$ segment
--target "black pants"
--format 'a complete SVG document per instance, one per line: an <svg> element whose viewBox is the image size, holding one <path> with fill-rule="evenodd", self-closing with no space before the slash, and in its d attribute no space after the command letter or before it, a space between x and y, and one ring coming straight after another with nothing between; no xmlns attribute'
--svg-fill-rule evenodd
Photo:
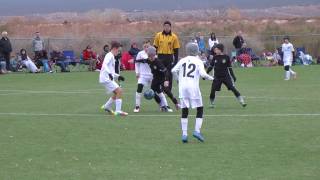
<svg viewBox="0 0 320 180"><path fill-rule="evenodd" d="M172 72L171 74L172 65L174 61L174 59L173 54L158 54L158 59L160 60L170 73L168 74L170 74L168 78L169 78L169 85L168 90L171 91L172 89Z"/></svg>
<svg viewBox="0 0 320 180"><path fill-rule="evenodd" d="M12 71L12 69L13 69L11 64L10 61L10 53L3 53L3 56L6 62L6 67L7 71Z"/></svg>

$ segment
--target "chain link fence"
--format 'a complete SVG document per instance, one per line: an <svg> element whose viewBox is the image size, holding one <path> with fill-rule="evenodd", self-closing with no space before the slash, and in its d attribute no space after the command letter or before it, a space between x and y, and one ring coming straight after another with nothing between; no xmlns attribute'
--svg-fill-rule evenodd
<svg viewBox="0 0 320 180"><path fill-rule="evenodd" d="M49 52L55 47L61 50L73 50L78 58L81 52L90 44L98 54L103 54L103 46L106 44L110 44L111 41L116 40L120 42L123 46L123 51L129 50L132 43L134 42L138 43L139 47L141 48L144 41L148 40L153 41L153 37L108 37L104 38L44 38L46 50ZM273 52L275 49L280 47L282 43L284 35L261 35L259 36L245 36L244 38L248 46L253 49L254 53L259 56L264 52ZM320 34L302 34L300 35L290 35L291 41L295 47L304 47L307 53L316 58L320 56ZM15 54L20 51L21 48L26 49L29 54L32 52L32 38L12 38L11 40L14 51ZM232 44L234 36L218 36L219 41L225 45L225 49L226 53L230 54L234 49ZM191 41L195 37L191 36L181 36L179 37L182 47L180 50L180 56L185 56L185 49L184 47L186 43ZM207 42L209 37L204 37L207 44Z"/></svg>

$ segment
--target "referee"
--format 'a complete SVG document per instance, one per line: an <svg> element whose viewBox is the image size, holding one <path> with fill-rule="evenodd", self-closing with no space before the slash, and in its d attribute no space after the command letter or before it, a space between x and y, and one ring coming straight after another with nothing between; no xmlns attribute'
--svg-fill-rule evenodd
<svg viewBox="0 0 320 180"><path fill-rule="evenodd" d="M180 105L179 105L177 100L173 95L171 91L172 87L172 77L171 70L174 65L178 62L179 51L180 45L179 40L177 35L171 31L171 22L169 21L165 21L163 25L164 30L162 32L158 32L155 36L154 41L154 45L157 50L158 59L160 60L170 73L169 78L169 83L168 87L164 87L164 91L176 106L177 110L178 109Z"/></svg>
<svg viewBox="0 0 320 180"><path fill-rule="evenodd" d="M178 60L179 52L180 45L179 40L176 34L172 33L171 28L171 22L167 21L165 21L163 25L164 29L162 32L158 32L155 37L154 40L154 45L157 49L158 59L161 60L168 70L171 72L172 67L176 64ZM170 91L172 87L172 78L171 76L170 83Z"/></svg>

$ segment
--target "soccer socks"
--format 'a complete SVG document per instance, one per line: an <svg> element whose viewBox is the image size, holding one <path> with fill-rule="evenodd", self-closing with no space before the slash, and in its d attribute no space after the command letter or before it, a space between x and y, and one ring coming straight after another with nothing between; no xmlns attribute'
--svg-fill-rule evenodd
<svg viewBox="0 0 320 180"><path fill-rule="evenodd" d="M290 73L291 75L290 71L285 71L285 80L289 80L290 78Z"/></svg>
<svg viewBox="0 0 320 180"><path fill-rule="evenodd" d="M163 93L159 93L158 96L160 97L161 101L160 105L162 106L160 107L167 107L168 105L165 95Z"/></svg>
<svg viewBox="0 0 320 180"><path fill-rule="evenodd" d="M200 132L202 126L203 120L203 119L204 118L196 118L195 127L195 132L201 133Z"/></svg>
<svg viewBox="0 0 320 180"><path fill-rule="evenodd" d="M297 73L295 72L290 68L289 71L290 71L290 75L292 75L295 80Z"/></svg>
<svg viewBox="0 0 320 180"><path fill-rule="evenodd" d="M188 118L181 118L181 123L182 135L184 136L188 136L187 132L188 128ZM203 122L203 118L196 118L195 127L195 132L200 133Z"/></svg>
<svg viewBox="0 0 320 180"><path fill-rule="evenodd" d="M290 68L289 70L292 75L296 74L296 72L295 72Z"/></svg>
<svg viewBox="0 0 320 180"><path fill-rule="evenodd" d="M122 99L117 99L115 100L116 108L116 112L121 112L122 103Z"/></svg>
<svg viewBox="0 0 320 180"><path fill-rule="evenodd" d="M182 134L183 136L187 136L188 134L187 135L188 123L188 119L186 118L181 118L181 124Z"/></svg>
<svg viewBox="0 0 320 180"><path fill-rule="evenodd" d="M244 103L244 99L243 96L238 96L237 99L241 104Z"/></svg>
<svg viewBox="0 0 320 180"><path fill-rule="evenodd" d="M136 106L139 106L140 108L141 102L141 93L136 92Z"/></svg>
<svg viewBox="0 0 320 180"><path fill-rule="evenodd" d="M108 101L105 103L104 108L105 109L106 109L110 110L113 102L115 101L111 98L113 97L110 97Z"/></svg>

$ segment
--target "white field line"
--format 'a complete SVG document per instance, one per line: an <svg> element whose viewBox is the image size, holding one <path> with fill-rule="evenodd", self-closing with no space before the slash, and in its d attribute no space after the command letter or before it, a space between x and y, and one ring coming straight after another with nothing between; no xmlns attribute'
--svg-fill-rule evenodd
<svg viewBox="0 0 320 180"><path fill-rule="evenodd" d="M86 90L82 90L62 91L46 91L26 90L0 90L0 92L7 92L5 93L0 93L0 96L20 95L33 94L92 94L92 92L96 92L99 91L103 92L106 90L102 89L90 89ZM299 97L276 97L262 96L258 97L252 96L247 96L244 98L251 99L260 99L279 100L320 100L320 99L314 98L311 99ZM216 97L221 98L236 98L233 96L219 96L219 95ZM125 95L130 95L134 96L134 93L122 93ZM202 97L209 97L209 95L206 95Z"/></svg>
<svg viewBox="0 0 320 180"><path fill-rule="evenodd" d="M320 113L295 113L291 114L290 113L286 114L206 114L205 117L316 117L320 116ZM25 113L5 112L0 112L0 116L48 116L75 117L111 117L111 115L99 114L83 114L63 113L56 113L58 114L52 113ZM127 117L180 117L180 115L178 114L131 114ZM193 116L195 115L190 115Z"/></svg>

